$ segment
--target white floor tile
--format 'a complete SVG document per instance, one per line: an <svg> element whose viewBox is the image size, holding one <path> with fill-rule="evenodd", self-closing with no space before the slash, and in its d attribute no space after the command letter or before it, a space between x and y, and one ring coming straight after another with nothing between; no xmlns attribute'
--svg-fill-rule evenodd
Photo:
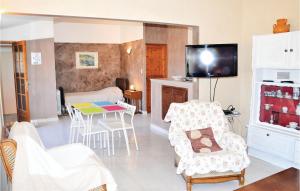
<svg viewBox="0 0 300 191"><path fill-rule="evenodd" d="M143 115L136 115L134 120L138 142L140 149L136 152L132 134L129 132L129 137L131 152L131 156L127 155L125 143L123 135L120 140L116 135L115 148L115 156L107 156L107 152L97 147L95 151L99 156L107 167L112 173L118 185L119 191L185 191L185 183L180 175L175 174L176 170L174 166L173 149L170 145L168 139L164 136L151 132L149 116ZM61 145L68 144L68 129L70 122L68 117L62 117L58 122L54 122L38 125L38 131L46 147L49 148ZM246 173L246 184L248 184L268 176L282 170L280 168L255 158L251 158L251 164ZM193 185L193 191L229 191L239 188L237 180L229 182L216 184L205 184Z"/></svg>

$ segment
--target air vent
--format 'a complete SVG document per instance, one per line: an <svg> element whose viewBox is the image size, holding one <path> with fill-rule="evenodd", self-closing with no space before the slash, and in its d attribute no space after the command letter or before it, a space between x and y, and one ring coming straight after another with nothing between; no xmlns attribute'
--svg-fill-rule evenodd
<svg viewBox="0 0 300 191"><path fill-rule="evenodd" d="M277 72L277 78L278 80L285 79L290 79L290 72Z"/></svg>

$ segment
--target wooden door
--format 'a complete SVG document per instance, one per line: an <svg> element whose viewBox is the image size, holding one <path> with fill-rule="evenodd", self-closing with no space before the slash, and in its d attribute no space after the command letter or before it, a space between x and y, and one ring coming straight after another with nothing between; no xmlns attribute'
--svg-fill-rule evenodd
<svg viewBox="0 0 300 191"><path fill-rule="evenodd" d="M163 44L146 44L146 77L147 97L147 112L150 113L151 111L151 79L158 78L166 78L167 76L167 45Z"/></svg>
<svg viewBox="0 0 300 191"><path fill-rule="evenodd" d="M188 90L185 88L176 87L170 86L162 86L162 119L164 119L166 115L171 104L172 103L183 103L187 101L188 99Z"/></svg>
<svg viewBox="0 0 300 191"><path fill-rule="evenodd" d="M25 41L19 41L21 42L17 42L13 43L13 47L14 67L15 87L16 93L16 97L17 113L18 121L30 121L29 99L28 88L28 73L27 69L26 52L26 45Z"/></svg>

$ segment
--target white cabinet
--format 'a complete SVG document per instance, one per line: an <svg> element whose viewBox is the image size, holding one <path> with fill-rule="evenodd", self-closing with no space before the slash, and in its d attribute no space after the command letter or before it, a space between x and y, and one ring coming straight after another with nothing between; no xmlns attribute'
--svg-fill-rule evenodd
<svg viewBox="0 0 300 191"><path fill-rule="evenodd" d="M263 152L266 152L275 156L281 157L281 158L292 161L294 160L295 138L292 137L281 133L275 132L271 130L265 129L264 127L260 127L252 126L250 131L248 141L249 139L248 145L253 148L254 148Z"/></svg>
<svg viewBox="0 0 300 191"><path fill-rule="evenodd" d="M255 63L255 68L259 68L282 69L300 69L300 32L295 32L283 33L277 34L263 35L254 37L253 50L254 51L253 55L253 59Z"/></svg>
<svg viewBox="0 0 300 191"><path fill-rule="evenodd" d="M253 55L252 59L253 65L252 92L250 118L248 128L248 132L247 141L249 154L278 166L285 168L293 166L300 169L300 130L289 128L289 122L295 122L300 124L300 117L295 111L297 106L300 102L300 95L293 99L290 97L300 90L300 31L294 32L256 36L253 39ZM293 81L293 84L281 83L282 79ZM283 107L288 107L288 111L284 112ZM281 96L283 94L288 96ZM265 106L272 105L269 107Z"/></svg>
<svg viewBox="0 0 300 191"><path fill-rule="evenodd" d="M297 140L295 146L295 147L294 162L298 164L300 164L300 140Z"/></svg>
<svg viewBox="0 0 300 191"><path fill-rule="evenodd" d="M288 61L290 64L290 68L293 69L300 69L300 32L292 32L291 34L289 50L290 52L290 56Z"/></svg>

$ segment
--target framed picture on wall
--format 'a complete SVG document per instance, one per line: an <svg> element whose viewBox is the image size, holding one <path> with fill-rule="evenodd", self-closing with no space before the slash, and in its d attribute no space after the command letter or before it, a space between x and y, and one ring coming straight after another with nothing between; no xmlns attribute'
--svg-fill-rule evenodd
<svg viewBox="0 0 300 191"><path fill-rule="evenodd" d="M76 69L94 69L98 68L98 52L76 52Z"/></svg>

